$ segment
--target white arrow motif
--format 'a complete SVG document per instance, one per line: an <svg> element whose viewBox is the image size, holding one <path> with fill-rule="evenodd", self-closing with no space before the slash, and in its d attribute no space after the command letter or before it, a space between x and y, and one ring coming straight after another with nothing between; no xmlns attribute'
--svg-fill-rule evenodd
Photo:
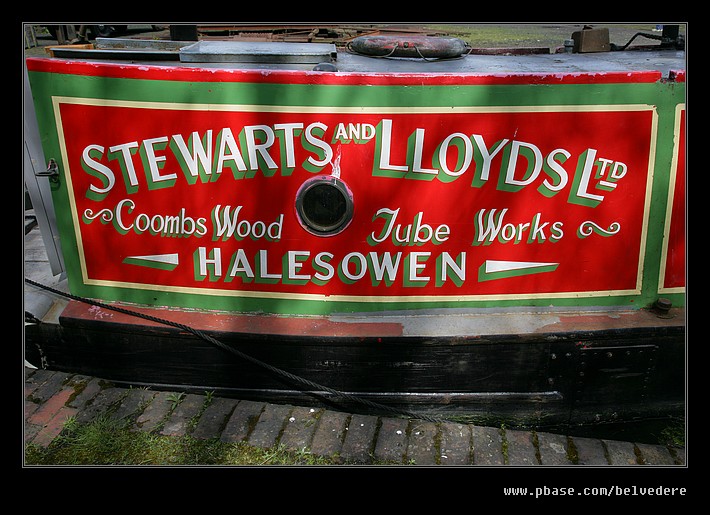
<svg viewBox="0 0 710 515"><path fill-rule="evenodd" d="M531 262L493 260L492 260L486 260L479 269L479 281L484 281L494 279L547 272L554 271L559 265L559 263Z"/></svg>
<svg viewBox="0 0 710 515"><path fill-rule="evenodd" d="M124 259L123 263L167 270L173 270L179 263L179 258L177 253L171 253L173 254L153 255L133 256L129 256Z"/></svg>

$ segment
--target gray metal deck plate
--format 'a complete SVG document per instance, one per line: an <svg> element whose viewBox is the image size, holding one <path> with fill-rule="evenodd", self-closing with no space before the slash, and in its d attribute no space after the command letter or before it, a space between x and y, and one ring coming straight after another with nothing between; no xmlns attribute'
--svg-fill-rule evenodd
<svg viewBox="0 0 710 515"><path fill-rule="evenodd" d="M332 44L299 43L261 42L222 41L200 41L180 49L180 61L186 62L202 63L206 62L259 63L307 63L314 64L331 61L336 55L336 47Z"/></svg>
<svg viewBox="0 0 710 515"><path fill-rule="evenodd" d="M453 59L433 60L394 58L376 58L356 55L340 49L335 59L331 61L330 57L308 62L295 60L278 62L270 61L262 56L257 60L250 62L209 61L200 63L196 62L180 62L179 66L194 66L205 68L289 70L311 71L316 62L331 62L343 73L385 73L462 74L549 74L564 75L578 73L593 73L659 71L664 78L672 71L686 70L686 52L672 50L624 51L578 54L494 55L470 55Z"/></svg>

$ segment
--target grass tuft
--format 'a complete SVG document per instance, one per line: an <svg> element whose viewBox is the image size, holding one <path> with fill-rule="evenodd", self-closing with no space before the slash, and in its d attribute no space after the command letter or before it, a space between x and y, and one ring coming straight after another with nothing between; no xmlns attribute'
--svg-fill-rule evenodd
<svg viewBox="0 0 710 515"><path fill-rule="evenodd" d="M174 437L132 430L128 421L116 420L103 415L89 424L81 425L70 419L62 433L46 449L30 443L25 450L25 465L122 465L126 466L229 465L251 466L264 465L336 465L336 460L316 456L305 450L291 452L279 447L274 449L258 449L243 443L226 443L216 439L200 440L190 436Z"/></svg>

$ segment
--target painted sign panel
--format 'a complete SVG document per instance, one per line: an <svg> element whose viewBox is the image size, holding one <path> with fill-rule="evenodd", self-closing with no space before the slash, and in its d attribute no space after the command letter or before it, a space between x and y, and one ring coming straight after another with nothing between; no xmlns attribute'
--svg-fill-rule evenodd
<svg viewBox="0 0 710 515"><path fill-rule="evenodd" d="M98 291L145 292L141 299L194 299L189 304L245 309L292 310L275 304L346 303L359 309L398 308L421 305L491 305L506 301L547 303L556 299L602 301L641 294L659 115L654 103L519 103L429 105L419 100L411 105L378 104L352 87L329 93L340 100L323 106L305 96L289 102L280 94L258 103L258 95L194 96L189 82L171 96L149 98L129 94L134 86L128 80L118 96L51 94L51 110L62 165L62 176L81 286Z"/></svg>
<svg viewBox="0 0 710 515"><path fill-rule="evenodd" d="M685 134L685 104L678 104L676 111L676 125L674 136L675 145L671 170L666 221L663 257L661 268L662 275L659 284L659 293L683 292L685 288L686 263L685 242L685 222L686 176L685 149L686 145Z"/></svg>

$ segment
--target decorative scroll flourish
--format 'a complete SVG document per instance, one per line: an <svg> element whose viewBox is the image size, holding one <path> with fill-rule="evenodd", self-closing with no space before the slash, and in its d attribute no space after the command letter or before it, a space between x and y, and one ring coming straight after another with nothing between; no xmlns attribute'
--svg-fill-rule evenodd
<svg viewBox="0 0 710 515"><path fill-rule="evenodd" d="M112 221L114 215L112 210L107 208L101 210L96 213L93 212L91 208L87 208L83 214L83 219L86 224L90 224L94 219L101 217L100 221L105 224Z"/></svg>
<svg viewBox="0 0 710 515"><path fill-rule="evenodd" d="M621 226L618 222L612 222L606 230L594 222L590 221L585 221L579 226L578 231L578 238L585 238L589 236L593 233L596 233L602 236L607 237L617 234L620 230Z"/></svg>

